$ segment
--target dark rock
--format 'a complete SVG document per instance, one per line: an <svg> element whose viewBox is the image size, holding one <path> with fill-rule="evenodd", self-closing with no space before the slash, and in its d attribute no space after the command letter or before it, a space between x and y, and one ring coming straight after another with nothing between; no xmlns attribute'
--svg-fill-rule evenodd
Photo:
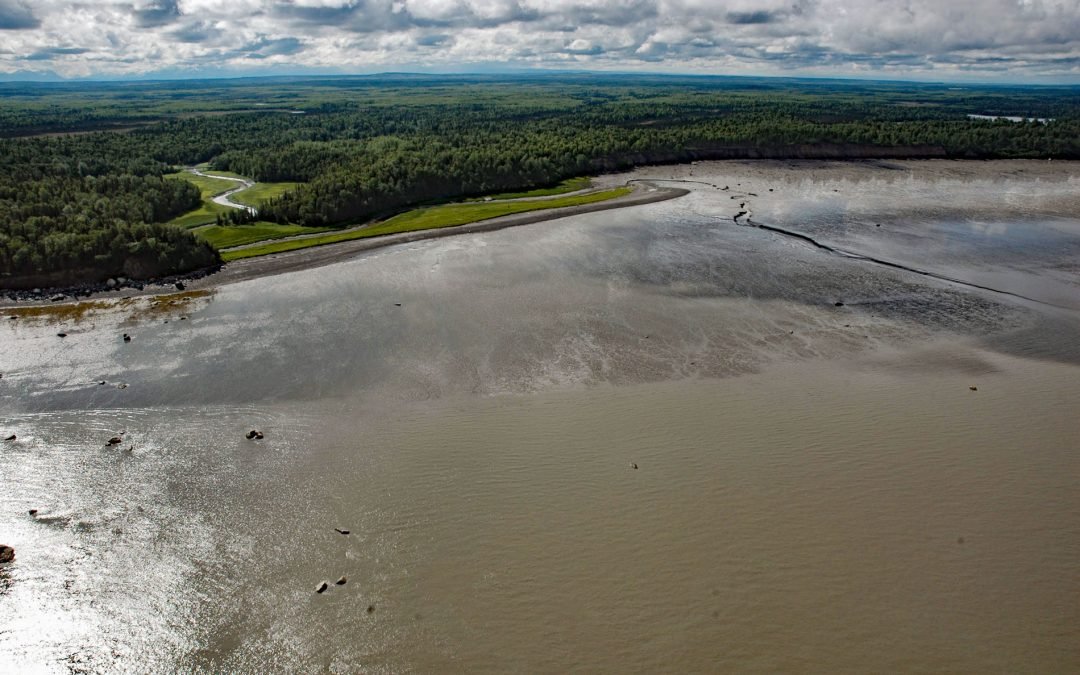
<svg viewBox="0 0 1080 675"><path fill-rule="evenodd" d="M839 307L845 306L844 305L844 303L839 301L838 301L834 303L834 306Z"/></svg>
<svg viewBox="0 0 1080 675"><path fill-rule="evenodd" d="M347 577L343 575L334 583L337 585L345 585L347 582Z"/></svg>
<svg viewBox="0 0 1080 675"><path fill-rule="evenodd" d="M375 609L375 606L373 605L369 605L367 608L367 613L374 613Z"/></svg>
<svg viewBox="0 0 1080 675"><path fill-rule="evenodd" d="M122 442L122 438L118 436L109 439L107 443L108 446L116 445Z"/></svg>
<svg viewBox="0 0 1080 675"><path fill-rule="evenodd" d="M245 435L246 439L251 440L261 438L263 437L262 433L256 430L251 430Z"/></svg>
<svg viewBox="0 0 1080 675"><path fill-rule="evenodd" d="M57 336L61 338L63 338L67 337L67 334L63 332L59 332L61 333L57 333Z"/></svg>
<svg viewBox="0 0 1080 675"><path fill-rule="evenodd" d="M974 391L978 391L977 386L973 385L971 385L970 387L969 385L969 390Z"/></svg>
<svg viewBox="0 0 1080 675"><path fill-rule="evenodd" d="M5 545L0 545L0 563L7 563L12 562L15 558L15 548Z"/></svg>
<svg viewBox="0 0 1080 675"><path fill-rule="evenodd" d="M350 534L350 530L346 529L335 528L335 531L343 535L348 535Z"/></svg>
<svg viewBox="0 0 1080 675"><path fill-rule="evenodd" d="M315 592L320 594L326 591L328 587L328 582L323 581L316 587Z"/></svg>
<svg viewBox="0 0 1080 675"><path fill-rule="evenodd" d="M5 438L4 437L4 441L13 441L17 439L17 437L15 434L11 434L11 435Z"/></svg>
<svg viewBox="0 0 1080 675"><path fill-rule="evenodd" d="M62 295L56 295L51 298L52 303L53 302L59 302L64 300L66 296Z"/></svg>
<svg viewBox="0 0 1080 675"><path fill-rule="evenodd" d="M639 468L637 464L635 463L631 463L631 465L632 469L636 470Z"/></svg>
<svg viewBox="0 0 1080 675"><path fill-rule="evenodd" d="M402 303L395 303L393 304L397 307L401 307L402 305Z"/></svg>
<svg viewBox="0 0 1080 675"><path fill-rule="evenodd" d="M185 290L185 284L182 282L177 281L179 282L174 283L177 290L181 291Z"/></svg>
<svg viewBox="0 0 1080 675"><path fill-rule="evenodd" d="M123 335L123 340L126 344L127 343L131 342L131 337L129 334L125 333Z"/></svg>
<svg viewBox="0 0 1080 675"><path fill-rule="evenodd" d="M27 513L31 516L36 516L38 512L38 509L30 509Z"/></svg>

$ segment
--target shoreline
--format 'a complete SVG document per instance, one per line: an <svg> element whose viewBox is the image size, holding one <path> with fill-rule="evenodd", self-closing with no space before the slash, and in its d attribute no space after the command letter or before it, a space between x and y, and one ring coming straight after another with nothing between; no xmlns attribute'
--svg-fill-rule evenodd
<svg viewBox="0 0 1080 675"><path fill-rule="evenodd" d="M668 182L694 183L694 169L699 166L717 165L727 167L753 181L763 170L802 171L813 170L816 176L854 180L862 177L861 172L869 171L880 177L897 178L915 167L943 178L964 180L1014 175L1038 179L1058 179L1073 175L1080 162L1067 160L1052 162L1028 159L974 160L969 159L743 159L707 160L674 164L656 164L592 176L593 189L607 189L623 186L646 186L646 193L639 188L629 195L598 203L513 214L453 227L424 230L342 242L228 262L216 269L206 268L180 275L139 282L142 287L126 287L116 290L101 288L81 292L72 298L72 288L44 288L36 296L13 300L0 291L0 308L63 305L90 299L115 299L163 295L185 290L204 290L241 281L315 268L344 261L370 250L429 239L502 229L594 212L648 204L679 197L689 193L687 189L661 185ZM63 300L49 299L64 294ZM1060 171L1063 166L1073 170Z"/></svg>
<svg viewBox="0 0 1080 675"><path fill-rule="evenodd" d="M687 189L657 186L645 180L626 183L635 189L631 194L600 202L507 215L457 226L391 234L365 239L359 239L226 262L216 271L199 270L190 274L142 282L143 288L126 287L120 290L96 290L75 298L65 297L63 301L50 301L48 296L64 293L64 289L43 289L39 297L23 300L12 300L6 296L0 297L0 308L21 308L39 306L56 306L94 300L166 295L180 291L197 291L253 279L321 267L344 261L365 252L395 245L458 235L493 231L590 213L645 205L678 198L690 193Z"/></svg>

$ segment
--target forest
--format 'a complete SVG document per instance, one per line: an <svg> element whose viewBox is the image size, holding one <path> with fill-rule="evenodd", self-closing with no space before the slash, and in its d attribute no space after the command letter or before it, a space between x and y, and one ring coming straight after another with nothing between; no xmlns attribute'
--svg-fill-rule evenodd
<svg viewBox="0 0 1080 675"><path fill-rule="evenodd" d="M555 184L566 179L650 164L726 158L873 158L906 157L1080 159L1080 87L1014 87L784 79L566 74L518 76L383 76L324 78L275 78L129 83L0 84L0 288L24 288L98 282L115 275L145 280L219 265L219 253L195 233L167 222L201 204L197 187L165 175L201 163L260 181L300 183L296 188L260 205L258 216L236 209L222 218L237 226L255 220L309 227L338 227L390 216L412 206ZM1031 121L970 119L973 114L1037 118Z"/></svg>

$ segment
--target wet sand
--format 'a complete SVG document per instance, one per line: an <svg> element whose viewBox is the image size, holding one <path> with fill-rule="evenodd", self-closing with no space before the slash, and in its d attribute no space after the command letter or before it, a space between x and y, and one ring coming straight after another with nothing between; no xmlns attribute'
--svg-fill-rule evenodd
<svg viewBox="0 0 1080 675"><path fill-rule="evenodd" d="M725 163L652 169L652 179L695 180L681 199L507 229L382 248L333 265L254 279L168 299L145 298L0 321L0 435L19 438L0 447L0 531L18 558L0 572L0 670L99 671L568 672L1070 672L1080 669L1080 454L1080 420L1080 313L1067 306L1079 284L1078 170L978 163L976 170L928 161L894 169ZM802 232L840 249L927 268L959 283L890 268L731 220L745 200L755 221ZM969 282L1022 293L1027 299L972 286ZM104 444L124 430L119 449Z"/></svg>
<svg viewBox="0 0 1080 675"><path fill-rule="evenodd" d="M183 280L185 287L196 290L210 289L226 284L320 267L351 259L365 252L425 240L486 232L608 210L645 205L677 198L687 193L684 189L669 187L660 188L646 184L638 188L631 194L596 203L508 215L459 226L400 233L365 239L361 239L233 261L225 264L217 271L205 276ZM161 286L150 282L142 291L130 288L114 291L99 291L91 294L91 298L128 298L171 293L174 285L171 281ZM9 307L42 304L42 300L15 303L6 297L0 297L0 307ZM226 197L234 193L230 192L220 197Z"/></svg>

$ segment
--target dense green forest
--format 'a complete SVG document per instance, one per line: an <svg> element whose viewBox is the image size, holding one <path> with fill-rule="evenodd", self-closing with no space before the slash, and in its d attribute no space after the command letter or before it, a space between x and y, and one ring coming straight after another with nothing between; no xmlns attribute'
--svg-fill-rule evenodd
<svg viewBox="0 0 1080 675"><path fill-rule="evenodd" d="M0 287L99 281L115 274L145 279L215 265L218 254L195 235L165 222L199 205L199 191L183 181L161 178L177 167L202 163L268 182L293 181L303 185L260 206L257 219L308 226L335 226L388 215L417 204L546 185L568 178L649 164L713 158L824 157L1080 158L1080 87L982 87L870 82L571 74L523 77L451 76L395 76L297 79L289 78L145 83L0 84L0 164ZM1030 117L1043 121L972 120L970 114ZM257 218L239 209L227 216L236 225Z"/></svg>

